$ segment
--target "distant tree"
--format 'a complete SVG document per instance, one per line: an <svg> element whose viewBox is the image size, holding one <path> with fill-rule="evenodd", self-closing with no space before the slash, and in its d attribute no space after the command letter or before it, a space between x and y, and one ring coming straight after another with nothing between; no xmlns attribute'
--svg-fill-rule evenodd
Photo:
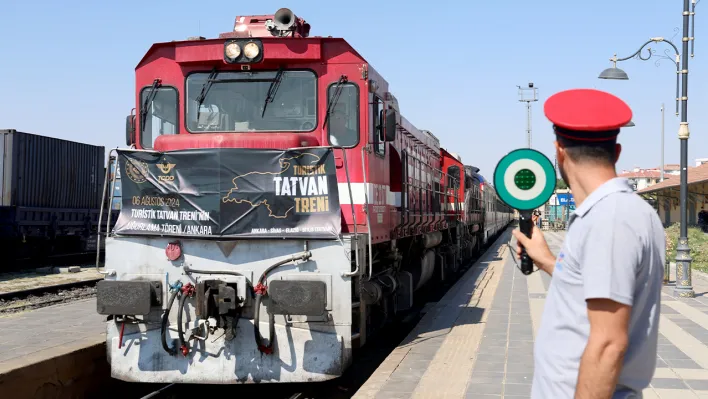
<svg viewBox="0 0 708 399"><path fill-rule="evenodd" d="M566 189L568 188L567 184L562 180L564 179L557 179L556 184L556 188L559 189Z"/></svg>

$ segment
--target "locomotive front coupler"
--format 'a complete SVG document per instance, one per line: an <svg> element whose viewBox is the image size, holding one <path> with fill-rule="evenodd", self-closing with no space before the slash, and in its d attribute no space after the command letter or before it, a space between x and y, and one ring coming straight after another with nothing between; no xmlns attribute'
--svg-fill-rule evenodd
<svg viewBox="0 0 708 399"><path fill-rule="evenodd" d="M236 321L240 315L240 309L245 301L237 295L237 284L227 282L220 280L214 279L212 280L204 280L197 283L196 288L195 312L198 320L204 320L206 324L205 326L200 325L196 330L201 328L204 336L208 335L207 331L209 327L208 320L212 317L216 322L216 328L220 328L224 329L226 341L231 341L235 336ZM197 334L196 338L200 338Z"/></svg>
<svg viewBox="0 0 708 399"><path fill-rule="evenodd" d="M261 300L268 295L267 276L276 269L288 263L300 260L306 261L312 257L311 251L307 250L300 253L294 254L270 266L262 273L254 287L246 280L245 276L235 271L219 270L197 270L185 265L183 269L186 274L199 274L226 275L235 276L237 281L245 283L239 292L239 285L219 280L205 280L197 282L196 297L196 311L197 319L206 319L211 316L217 320L217 326L225 329L225 340L232 340L234 337L237 318L247 298L245 288L250 291L251 296L255 296L254 313L254 336L258 350L267 354L272 354L275 333L274 318L275 309L267 309L269 316L269 339L266 345L259 331L259 319ZM321 294L323 299L312 304L295 304L297 308L306 307L314 307L316 313L324 312L325 294ZM320 282L279 282L288 285L296 284L300 286L316 284L321 290L325 290L324 284ZM312 309L307 309L303 314L311 313ZM285 299L284 303L292 302Z"/></svg>

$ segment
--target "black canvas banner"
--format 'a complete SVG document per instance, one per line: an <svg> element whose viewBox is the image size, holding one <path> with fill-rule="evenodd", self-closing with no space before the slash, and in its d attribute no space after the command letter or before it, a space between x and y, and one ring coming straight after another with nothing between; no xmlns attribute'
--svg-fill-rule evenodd
<svg viewBox="0 0 708 399"><path fill-rule="evenodd" d="M157 152L118 150L118 158L122 181L122 207L114 232L121 235L154 235L202 238L236 237L247 238L337 238L342 228L334 156L331 147L299 150L223 149L206 149Z"/></svg>

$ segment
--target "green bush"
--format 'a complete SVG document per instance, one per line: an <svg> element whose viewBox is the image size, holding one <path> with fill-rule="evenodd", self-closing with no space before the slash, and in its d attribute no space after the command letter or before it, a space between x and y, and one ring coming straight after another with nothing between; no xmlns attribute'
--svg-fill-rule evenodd
<svg viewBox="0 0 708 399"><path fill-rule="evenodd" d="M690 255L692 259L692 268L708 273L708 234L704 233L697 227L689 227L688 232L688 239L690 250ZM675 262L676 250L679 234L679 223L674 223L665 229L666 243L666 253L667 259L671 262Z"/></svg>

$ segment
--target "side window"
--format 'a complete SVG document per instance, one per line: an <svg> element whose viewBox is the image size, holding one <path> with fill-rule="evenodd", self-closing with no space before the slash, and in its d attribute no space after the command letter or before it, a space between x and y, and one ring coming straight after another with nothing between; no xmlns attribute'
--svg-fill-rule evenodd
<svg viewBox="0 0 708 399"><path fill-rule="evenodd" d="M460 168L456 166L452 166L448 167L448 187L457 189L460 185Z"/></svg>
<svg viewBox="0 0 708 399"><path fill-rule="evenodd" d="M384 108L382 100L375 95L372 95L371 110L371 122L370 131L373 137L373 144L375 153L379 155L385 155L385 143L383 135L383 129L382 124Z"/></svg>
<svg viewBox="0 0 708 399"><path fill-rule="evenodd" d="M169 87L161 87L156 89L152 101L148 103L146 108L147 112L143 120L142 112L138 112L138 119L140 122L140 130L139 134L141 146L147 149L153 148L154 141L158 136L166 134L177 134L178 108L178 94L175 88ZM147 87L141 90L140 105L142 107L150 96L151 87Z"/></svg>
<svg viewBox="0 0 708 399"><path fill-rule="evenodd" d="M341 84L339 96L336 96L336 83L329 86L328 91L328 107L331 102L335 100L335 104L332 110L327 123L327 130L330 143L335 146L348 147L352 147L358 144L359 140L359 90L357 85L350 83Z"/></svg>

